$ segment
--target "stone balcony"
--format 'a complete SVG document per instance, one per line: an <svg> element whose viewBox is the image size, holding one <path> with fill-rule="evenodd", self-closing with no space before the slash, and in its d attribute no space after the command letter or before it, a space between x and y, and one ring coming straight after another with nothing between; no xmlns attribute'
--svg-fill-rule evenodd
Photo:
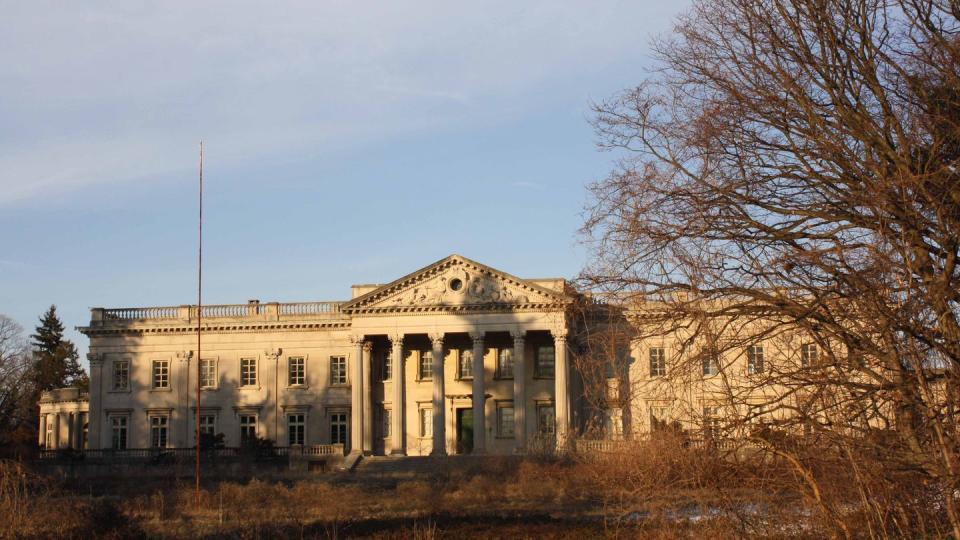
<svg viewBox="0 0 960 540"><path fill-rule="evenodd" d="M317 320L343 320L349 318L339 310L344 302L336 301L306 302L287 303L251 301L245 304L203 305L200 309L195 305L138 307L128 308L91 308L90 328L127 327L145 325L172 325L208 323L244 322L242 323Z"/></svg>

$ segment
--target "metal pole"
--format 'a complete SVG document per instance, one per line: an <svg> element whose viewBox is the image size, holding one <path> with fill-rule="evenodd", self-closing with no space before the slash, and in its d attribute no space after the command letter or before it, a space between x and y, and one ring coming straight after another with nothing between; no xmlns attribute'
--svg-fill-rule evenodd
<svg viewBox="0 0 960 540"><path fill-rule="evenodd" d="M197 353L196 357L197 377L196 415L195 420L196 427L195 440L196 453L195 474L195 488L196 504L200 504L200 460L201 454L200 439L201 434L200 430L201 380L201 333L202 311L202 234L203 212L203 144L201 140L200 145L199 176L199 224L198 253L197 328Z"/></svg>

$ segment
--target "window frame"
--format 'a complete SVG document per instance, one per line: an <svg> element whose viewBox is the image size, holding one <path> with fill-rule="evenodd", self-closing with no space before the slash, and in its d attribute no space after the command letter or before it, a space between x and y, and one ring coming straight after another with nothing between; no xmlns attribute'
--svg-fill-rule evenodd
<svg viewBox="0 0 960 540"><path fill-rule="evenodd" d="M379 365L379 378L380 382L387 382L393 380L393 369L392 348L386 348L379 357L378 367Z"/></svg>
<svg viewBox="0 0 960 540"><path fill-rule="evenodd" d="M496 401L496 413L495 417L496 421L496 438L501 439L516 439L516 421L514 404L512 400ZM510 425L508 434L505 430L505 412L509 410L509 418Z"/></svg>
<svg viewBox="0 0 960 540"><path fill-rule="evenodd" d="M807 368L814 367L820 365L820 351L816 342L806 342L801 344L800 350L801 362L801 368Z"/></svg>
<svg viewBox="0 0 960 540"><path fill-rule="evenodd" d="M550 380L555 379L556 375L556 347L552 344L542 344L534 346L534 378ZM546 350L551 350L552 354L550 358L549 369L549 373L545 373L541 353Z"/></svg>
<svg viewBox="0 0 960 540"><path fill-rule="evenodd" d="M287 388L304 388L308 387L307 380L307 355L291 355L287 357ZM299 365L298 373L294 373L295 362L300 364Z"/></svg>
<svg viewBox="0 0 960 540"><path fill-rule="evenodd" d="M239 377L238 381L240 389L258 389L260 381L259 378L259 359L254 356L244 356L239 359ZM245 374L245 362L248 366L252 366L252 381L251 383L249 377L251 370L247 369Z"/></svg>
<svg viewBox="0 0 960 540"><path fill-rule="evenodd" d="M285 413L287 424L287 438L288 446L295 446L293 445L305 446L307 439L307 413L304 411L290 411ZM295 439L300 440L297 443ZM296 421L292 420L297 417Z"/></svg>
<svg viewBox="0 0 960 540"><path fill-rule="evenodd" d="M170 414L150 414L148 417L148 422L150 438L150 449L162 449L169 448L170 438Z"/></svg>
<svg viewBox="0 0 960 540"><path fill-rule="evenodd" d="M238 412L239 442L241 446L249 441L256 440L259 436L259 421L258 414L254 412ZM252 438L249 434L245 434L246 430L250 429L252 426ZM248 419L252 419L252 424L248 420Z"/></svg>
<svg viewBox="0 0 960 540"><path fill-rule="evenodd" d="M712 377L720 374L720 353L714 350L710 350L705 352L702 358L702 368L701 373L703 377Z"/></svg>
<svg viewBox="0 0 960 540"><path fill-rule="evenodd" d="M216 390L219 386L219 379L218 358L204 358L200 360L200 382L201 390ZM204 385L204 379L207 375L204 371L204 363L212 364L212 385Z"/></svg>
<svg viewBox="0 0 960 540"><path fill-rule="evenodd" d="M155 359L151 361L151 390L158 391L171 391L171 363L169 359ZM163 368L162 372L157 370L162 367ZM162 380L163 384L158 384Z"/></svg>
<svg viewBox="0 0 960 540"><path fill-rule="evenodd" d="M423 349L418 351L417 370L417 381L433 381L435 360L433 357L433 351L430 349ZM426 374L427 370L426 368L428 364L426 360L429 360L429 375Z"/></svg>
<svg viewBox="0 0 960 540"><path fill-rule="evenodd" d="M474 366L473 349L457 349L457 380L472 380L474 377ZM467 355L469 355L469 362L470 370L468 374L464 374L464 363Z"/></svg>
<svg viewBox="0 0 960 540"><path fill-rule="evenodd" d="M111 435L111 449L118 450L126 450L129 446L129 438L130 414L109 414L110 419ZM122 445L118 445L117 433L118 427L122 435ZM48 433L52 433L52 423L48 421ZM117 425L117 420L122 420L122 426Z"/></svg>
<svg viewBox="0 0 960 540"><path fill-rule="evenodd" d="M218 415L215 413L201 411L200 416L200 423L199 430L201 434L207 433L214 437L217 433ZM212 422L204 422L204 419L212 419ZM208 424L209 431L206 431L205 424Z"/></svg>
<svg viewBox="0 0 960 540"><path fill-rule="evenodd" d="M349 365L346 355L331 355L329 358L329 366L330 386L335 387L342 387L350 385L349 372Z"/></svg>
<svg viewBox="0 0 960 540"><path fill-rule="evenodd" d="M753 376L762 375L765 370L765 353L763 345L758 344L748 345L746 352L747 358L747 368L746 372L748 376Z"/></svg>
<svg viewBox="0 0 960 540"><path fill-rule="evenodd" d="M658 378L667 376L665 347L660 346L658 347L649 347L648 352L648 370L649 378Z"/></svg>
<svg viewBox="0 0 960 540"><path fill-rule="evenodd" d="M505 380L511 380L514 378L515 368L515 360L514 349L511 347L502 347L497 349L497 357L495 377L496 379ZM509 366L509 370L504 369ZM507 370L509 373L505 373Z"/></svg>
<svg viewBox="0 0 960 540"><path fill-rule="evenodd" d="M350 435L349 429L350 421L349 412L344 410L334 410L327 413L327 417L329 428L330 440L330 444L342 444L345 448L349 441Z"/></svg>
<svg viewBox="0 0 960 540"><path fill-rule="evenodd" d="M379 437L383 439L389 439L392 435L392 409L384 404L381 404L378 408L378 421Z"/></svg>
<svg viewBox="0 0 960 540"><path fill-rule="evenodd" d="M546 436L555 437L556 433L556 410L555 403L551 401L536 402L536 419L537 433L542 436ZM547 430L544 429L543 420L541 412L547 410L552 411L552 418Z"/></svg>
<svg viewBox="0 0 960 540"><path fill-rule="evenodd" d="M433 406L421 405L418 408L418 437L422 439L430 439L433 435Z"/></svg>
<svg viewBox="0 0 960 540"><path fill-rule="evenodd" d="M129 359L118 359L113 361L112 366L112 377L111 392L131 392L130 381L130 369L131 363ZM118 384L118 374L120 366L123 366L123 384L122 386Z"/></svg>

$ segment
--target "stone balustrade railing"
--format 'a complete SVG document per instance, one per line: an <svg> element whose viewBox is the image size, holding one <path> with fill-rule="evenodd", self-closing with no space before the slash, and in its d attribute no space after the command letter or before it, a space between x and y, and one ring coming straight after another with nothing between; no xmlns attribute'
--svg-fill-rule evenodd
<svg viewBox="0 0 960 540"><path fill-rule="evenodd" d="M344 302L328 301L326 302L269 303L251 302L244 304L204 305L199 313L203 319L240 319L273 321L286 319L323 318L335 318L340 316L340 307ZM91 320L93 325L127 324L141 322L170 322L179 321L190 322L198 319L198 310L196 305L183 305L179 306L165 306L126 308L91 308Z"/></svg>

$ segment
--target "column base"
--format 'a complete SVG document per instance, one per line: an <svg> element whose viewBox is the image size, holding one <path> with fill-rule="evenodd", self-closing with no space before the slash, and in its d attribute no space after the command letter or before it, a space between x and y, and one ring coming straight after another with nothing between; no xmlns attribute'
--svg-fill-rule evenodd
<svg viewBox="0 0 960 540"><path fill-rule="evenodd" d="M401 457L405 457L406 455L405 451L400 449L394 449L396 450L391 450L389 454L391 456Z"/></svg>
<svg viewBox="0 0 960 540"><path fill-rule="evenodd" d="M444 450L435 450L430 453L431 458L432 457L447 457L448 453Z"/></svg>

